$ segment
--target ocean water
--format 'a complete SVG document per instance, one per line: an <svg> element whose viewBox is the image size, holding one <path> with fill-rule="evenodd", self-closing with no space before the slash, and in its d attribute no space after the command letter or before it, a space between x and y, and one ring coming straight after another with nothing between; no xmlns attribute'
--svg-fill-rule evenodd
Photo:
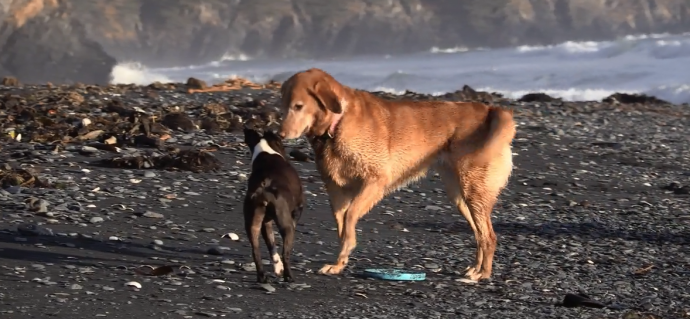
<svg viewBox="0 0 690 319"><path fill-rule="evenodd" d="M134 61L119 63L111 73L112 83L125 83L148 84L154 81L169 82L184 82L189 77L196 77L211 83L218 83L233 77L244 77L257 82L272 80L283 81L295 72L313 67L323 68L344 84L361 89L394 92L409 90L422 93L441 94L460 89L466 84L476 89L498 92L511 97L519 97L530 92L542 92L568 100L599 100L614 92L645 93L676 103L690 103L690 33L677 35L661 34L627 36L614 41L594 42L570 42L549 46L522 46L500 49L435 48L415 54L375 56L362 56L344 59L318 60L261 60L242 55L221 57L218 61L207 64L151 69Z"/></svg>

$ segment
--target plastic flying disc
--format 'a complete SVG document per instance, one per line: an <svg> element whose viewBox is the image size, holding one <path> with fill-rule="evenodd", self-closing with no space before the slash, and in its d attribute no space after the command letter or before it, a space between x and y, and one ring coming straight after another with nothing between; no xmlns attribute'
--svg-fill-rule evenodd
<svg viewBox="0 0 690 319"><path fill-rule="evenodd" d="M422 272L416 272L408 271L397 269L365 269L363 273L367 277L379 279L383 280L402 281L422 281L426 279L426 274Z"/></svg>

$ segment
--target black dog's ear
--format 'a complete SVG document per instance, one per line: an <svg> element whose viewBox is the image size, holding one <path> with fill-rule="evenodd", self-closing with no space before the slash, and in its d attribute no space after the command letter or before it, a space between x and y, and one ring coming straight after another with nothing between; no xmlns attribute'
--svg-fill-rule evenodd
<svg viewBox="0 0 690 319"><path fill-rule="evenodd" d="M264 136L263 137L267 139L278 140L282 140L276 133L271 130L266 130L268 131L264 132Z"/></svg>
<svg viewBox="0 0 690 319"><path fill-rule="evenodd" d="M278 152L284 157L285 157L285 150L282 139L275 133L271 130L267 130L264 134L263 138L264 138L270 147L274 150Z"/></svg>
<svg viewBox="0 0 690 319"><path fill-rule="evenodd" d="M245 127L244 130L244 136L245 142L248 146L252 146L258 144L260 141L262 137L256 130Z"/></svg>

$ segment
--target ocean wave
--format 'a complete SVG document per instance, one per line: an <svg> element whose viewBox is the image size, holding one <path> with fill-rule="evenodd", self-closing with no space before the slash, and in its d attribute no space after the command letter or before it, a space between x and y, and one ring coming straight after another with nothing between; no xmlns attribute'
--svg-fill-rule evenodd
<svg viewBox="0 0 690 319"><path fill-rule="evenodd" d="M219 60L220 62L225 61L248 61L252 60L252 57L242 53L236 53L238 54L232 53L225 53Z"/></svg>
<svg viewBox="0 0 690 319"><path fill-rule="evenodd" d="M111 72L110 76L111 80L111 83L118 84L128 84L147 85L156 81L165 83L173 81L167 76L154 70L148 69L139 62L123 62L116 65Z"/></svg>
<svg viewBox="0 0 690 319"><path fill-rule="evenodd" d="M437 53L446 54L450 54L466 52L470 50L470 48L457 46L457 47L450 48L446 48L432 47L429 51L430 53L439 54Z"/></svg>
<svg viewBox="0 0 690 319"><path fill-rule="evenodd" d="M690 103L690 85L677 85L673 86L661 86L646 90L617 90L595 89L581 89L577 88L561 89L542 89L520 90L509 90L497 89L490 87L486 87L476 88L480 91L494 92L502 94L504 97L517 99L529 93L544 93L550 96L563 99L565 101L599 101L615 93L640 94L650 95L676 104Z"/></svg>
<svg viewBox="0 0 690 319"><path fill-rule="evenodd" d="M456 91L466 84L476 88L502 93L511 97L518 97L531 92L542 92L568 100L599 100L615 92L649 94L676 103L690 102L690 78L682 65L690 65L690 33L673 35L669 34L635 35L612 41L571 41L549 46L519 46L501 49L432 48L426 54L327 60L255 60L248 56L227 54L224 58L208 64L176 68L150 69L136 63L121 63L113 71L113 83L129 83L146 84L153 81L184 81L191 76L210 82L218 82L234 77L244 77L256 82L283 81L296 72L313 67L324 69L345 85L361 89L401 93L407 90L430 94Z"/></svg>
<svg viewBox="0 0 690 319"><path fill-rule="evenodd" d="M575 88L563 89L543 89L521 90L509 90L497 89L489 87L476 88L480 91L494 92L502 94L504 97L516 99L530 93L544 93L550 96L563 99L565 101L599 101L606 97L607 97L616 92L623 93L638 93L638 92L622 90L588 89L579 89Z"/></svg>

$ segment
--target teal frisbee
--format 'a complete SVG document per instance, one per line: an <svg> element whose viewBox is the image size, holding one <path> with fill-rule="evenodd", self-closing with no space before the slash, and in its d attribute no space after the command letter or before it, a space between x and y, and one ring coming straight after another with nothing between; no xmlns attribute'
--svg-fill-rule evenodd
<svg viewBox="0 0 690 319"><path fill-rule="evenodd" d="M424 272L420 272L408 271L400 269L366 269L362 272L364 276L377 279L395 281L422 281L426 279L426 275Z"/></svg>

